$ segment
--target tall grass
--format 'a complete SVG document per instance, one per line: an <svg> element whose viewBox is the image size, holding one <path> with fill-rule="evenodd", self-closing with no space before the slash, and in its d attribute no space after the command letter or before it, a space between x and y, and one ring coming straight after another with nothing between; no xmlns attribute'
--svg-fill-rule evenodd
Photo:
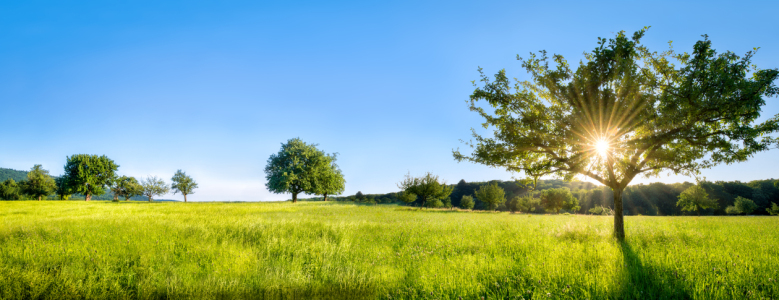
<svg viewBox="0 0 779 300"><path fill-rule="evenodd" d="M582 299L688 299L779 298L779 217L626 217L627 242L621 244L611 238L611 217L454 212L439 210L420 211L396 206L368 206L328 203L185 203L36 202L0 202L0 298L55 299L63 298L116 299L201 298L331 299L356 298L383 299Z"/></svg>

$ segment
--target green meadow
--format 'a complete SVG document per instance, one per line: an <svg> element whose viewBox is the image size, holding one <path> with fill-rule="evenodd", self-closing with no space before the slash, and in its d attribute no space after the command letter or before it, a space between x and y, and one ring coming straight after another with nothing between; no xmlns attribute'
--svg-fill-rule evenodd
<svg viewBox="0 0 779 300"><path fill-rule="evenodd" d="M0 298L5 299L181 299L190 298L213 299L253 298L258 299L667 299L779 299L779 217L626 217L627 242L621 243L612 238L612 216L516 214L419 209L392 205L362 205L317 202L285 203L133 203L57 201L0 202Z"/></svg>

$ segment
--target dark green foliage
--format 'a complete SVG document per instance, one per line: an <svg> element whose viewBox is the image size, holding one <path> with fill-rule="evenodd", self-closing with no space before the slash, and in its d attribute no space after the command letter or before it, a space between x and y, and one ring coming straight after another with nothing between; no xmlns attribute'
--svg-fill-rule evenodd
<svg viewBox="0 0 779 300"><path fill-rule="evenodd" d="M779 215L779 205L775 204L777 203L772 203L771 207L770 208L766 208L766 211L771 215Z"/></svg>
<svg viewBox="0 0 779 300"><path fill-rule="evenodd" d="M60 176L55 179L56 188L55 193L57 197L58 200L68 200L74 192L68 182L68 177L64 176Z"/></svg>
<svg viewBox="0 0 779 300"><path fill-rule="evenodd" d="M498 186L496 182L492 182L492 183L481 186L475 193L476 198L481 201L487 204L490 210L495 210L498 206L506 201L505 192L502 188Z"/></svg>
<svg viewBox="0 0 779 300"><path fill-rule="evenodd" d="M287 140L287 143L283 144L279 152L270 156L267 162L265 169L268 190L274 193L291 193L293 203L297 201L298 194L302 193L315 194L321 191L317 188L318 179L322 173L332 171L334 158L334 155L328 155L316 148L317 144L309 144L304 142L298 138Z"/></svg>
<svg viewBox="0 0 779 300"><path fill-rule="evenodd" d="M44 170L41 165L35 165L27 175L27 179L22 188L23 194L29 195L38 200L55 192L57 187L54 178L51 177L48 170Z"/></svg>
<svg viewBox="0 0 779 300"><path fill-rule="evenodd" d="M398 183L398 186L406 197L410 197L412 194L416 196L421 206L426 207L427 201L446 199L451 195L453 188L447 185L443 182L439 182L439 176L427 172L423 177L413 177L409 174L407 174L402 182ZM410 198L406 198L406 200L410 200Z"/></svg>
<svg viewBox="0 0 779 300"><path fill-rule="evenodd" d="M10 169L6 168L0 168L0 182L4 182L8 179L12 179L16 182L19 182L27 179L27 171L23 171Z"/></svg>
<svg viewBox="0 0 779 300"><path fill-rule="evenodd" d="M740 196L738 197L737 197L735 201L734 206L736 210L740 214L744 214L749 215L759 207L755 204L755 202L750 199L748 199Z"/></svg>
<svg viewBox="0 0 779 300"><path fill-rule="evenodd" d="M64 175L68 178L67 182L72 191L85 195L85 200L90 201L93 195L101 195L105 193L105 187L111 183L119 166L114 163L115 162L104 155L102 156L81 154L77 154L67 157Z"/></svg>
<svg viewBox="0 0 779 300"><path fill-rule="evenodd" d="M562 209L570 211L577 211L581 208L579 205L578 199L573 196L569 189L565 188L556 188L552 189L548 189L541 192L540 202L543 207L548 211L558 213Z"/></svg>
<svg viewBox="0 0 779 300"><path fill-rule="evenodd" d="M337 158L337 154L333 154L329 155L325 155L323 165L318 171L317 175L312 177L312 188L313 194L322 195L324 201L328 201L328 195L337 195L342 193L345 188L345 179L340 169L336 163Z"/></svg>
<svg viewBox="0 0 779 300"><path fill-rule="evenodd" d="M114 199L118 199L118 197L124 197L125 201L129 201L133 197L142 195L144 190L143 191L143 186L139 183L137 179L133 177L123 176L117 179L112 190L114 194Z"/></svg>
<svg viewBox="0 0 779 300"><path fill-rule="evenodd" d="M16 200L20 199L22 194L21 187L14 179L9 179L4 180L0 185L0 199L5 200Z"/></svg>
<svg viewBox="0 0 779 300"><path fill-rule="evenodd" d="M681 207L682 211L691 211L696 212L700 215L700 210L716 208L718 207L716 200L709 197L708 193L699 185L695 185L690 187L681 193L678 198L677 206Z"/></svg>

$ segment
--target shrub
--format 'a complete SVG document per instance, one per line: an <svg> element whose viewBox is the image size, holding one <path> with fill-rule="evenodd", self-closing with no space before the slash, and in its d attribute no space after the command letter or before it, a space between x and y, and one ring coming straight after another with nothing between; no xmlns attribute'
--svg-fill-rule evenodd
<svg viewBox="0 0 779 300"><path fill-rule="evenodd" d="M426 201L428 202L425 205L425 207L432 208L439 208L444 206L444 204L441 200L437 199L433 199L435 200Z"/></svg>
<svg viewBox="0 0 779 300"><path fill-rule="evenodd" d="M462 195L460 206L464 209L473 209L474 205L474 200L472 196L464 195L463 197Z"/></svg>
<svg viewBox="0 0 779 300"><path fill-rule="evenodd" d="M745 198L740 196L738 196L735 201L734 205L740 214L741 213L748 215L752 213L753 211L757 209L757 205L750 199Z"/></svg>
<svg viewBox="0 0 779 300"><path fill-rule="evenodd" d="M779 206L775 203L772 202L772 206L770 208L766 208L766 211L771 215L779 215Z"/></svg>
<svg viewBox="0 0 779 300"><path fill-rule="evenodd" d="M727 206L725 210L726 213L730 215L736 215L740 213L736 207L734 206Z"/></svg>

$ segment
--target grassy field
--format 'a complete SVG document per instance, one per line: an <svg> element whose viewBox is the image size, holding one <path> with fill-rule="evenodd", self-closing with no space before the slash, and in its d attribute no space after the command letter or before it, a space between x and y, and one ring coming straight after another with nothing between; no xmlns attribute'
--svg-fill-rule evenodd
<svg viewBox="0 0 779 300"><path fill-rule="evenodd" d="M779 299L779 217L626 217L627 242L619 243L610 238L611 217L454 212L435 210L420 211L398 206L366 206L330 203L138 203L29 201L25 202L0 202L0 299L109 298L156 299L167 298L231 299L236 298L332 299L355 298L384 299L620 299Z"/></svg>

